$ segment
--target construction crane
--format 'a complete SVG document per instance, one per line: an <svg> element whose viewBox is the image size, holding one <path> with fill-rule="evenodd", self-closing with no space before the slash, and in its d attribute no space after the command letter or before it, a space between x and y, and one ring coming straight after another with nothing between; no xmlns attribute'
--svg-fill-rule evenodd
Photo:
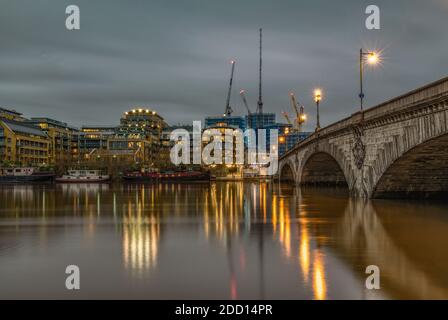
<svg viewBox="0 0 448 320"><path fill-rule="evenodd" d="M257 104L257 113L262 114L263 112L262 92L262 30L260 27L259 32L259 96Z"/></svg>
<svg viewBox="0 0 448 320"><path fill-rule="evenodd" d="M282 113L285 118L286 119L288 124L291 125L292 125L292 123L288 114L288 113L283 111Z"/></svg>
<svg viewBox="0 0 448 320"><path fill-rule="evenodd" d="M290 94L291 102L292 107L296 115L294 123L294 130L301 132L302 125L305 121L306 120L306 116L304 113L304 107L302 106L299 108L297 103L295 97L294 93L291 92Z"/></svg>
<svg viewBox="0 0 448 320"><path fill-rule="evenodd" d="M226 103L226 107L225 109L224 116L231 116L231 115L233 112L232 108L230 106L230 100L232 87L233 81L234 72L235 64L235 60L232 60L230 61L232 66L231 70L231 74L230 79L228 91Z"/></svg>
<svg viewBox="0 0 448 320"><path fill-rule="evenodd" d="M245 94L245 90L240 90L240 95L246 108L248 112L248 115L251 115L252 113L248 105Z"/></svg>
<svg viewBox="0 0 448 320"><path fill-rule="evenodd" d="M292 107L296 114L296 116L298 119L300 115L299 112L297 105L297 104L294 93L290 92L291 102Z"/></svg>

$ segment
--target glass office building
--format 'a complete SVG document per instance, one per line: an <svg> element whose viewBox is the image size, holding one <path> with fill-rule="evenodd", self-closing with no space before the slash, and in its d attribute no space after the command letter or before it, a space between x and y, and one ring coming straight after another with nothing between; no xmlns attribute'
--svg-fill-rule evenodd
<svg viewBox="0 0 448 320"><path fill-rule="evenodd" d="M313 132L300 132L293 130L292 125L283 123L274 123L276 124L270 125L265 128L267 132L267 148L270 148L270 129L278 129L278 155L280 156L282 155L295 146L298 142L303 140L307 138Z"/></svg>
<svg viewBox="0 0 448 320"><path fill-rule="evenodd" d="M218 126L222 127L223 126L228 126L240 129L244 131L247 128L245 119L241 116L229 116L223 115L221 116L210 116L205 118L205 128L208 128Z"/></svg>
<svg viewBox="0 0 448 320"><path fill-rule="evenodd" d="M246 115L245 120L246 118L246 122L247 128L258 129L260 128L264 128L270 125L274 125L276 120L276 117L274 113L251 113L253 114Z"/></svg>

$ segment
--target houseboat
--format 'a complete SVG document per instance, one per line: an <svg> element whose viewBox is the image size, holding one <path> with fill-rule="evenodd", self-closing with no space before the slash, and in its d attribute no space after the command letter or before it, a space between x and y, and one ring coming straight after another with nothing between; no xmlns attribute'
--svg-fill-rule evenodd
<svg viewBox="0 0 448 320"><path fill-rule="evenodd" d="M130 172L123 175L123 179L126 181L143 182L181 182L204 181L210 181L212 177L209 172L193 171L182 171L180 172L162 172L164 173L156 172Z"/></svg>
<svg viewBox="0 0 448 320"><path fill-rule="evenodd" d="M106 182L110 180L110 175L104 174L102 170L68 170L67 174L56 178L56 182L71 183L95 183Z"/></svg>
<svg viewBox="0 0 448 320"><path fill-rule="evenodd" d="M0 183L19 183L36 182L40 182L49 181L53 179L55 175L54 173L50 172L39 171L32 167L18 167L16 168L0 168Z"/></svg>

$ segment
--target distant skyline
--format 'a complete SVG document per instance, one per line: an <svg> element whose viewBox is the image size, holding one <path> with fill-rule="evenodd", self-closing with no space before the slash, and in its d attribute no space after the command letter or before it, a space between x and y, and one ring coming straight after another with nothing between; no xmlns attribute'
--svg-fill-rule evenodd
<svg viewBox="0 0 448 320"><path fill-rule="evenodd" d="M186 1L124 1L112 0L40 1L8 0L2 2L0 13L0 107L15 109L28 117L48 117L79 127L83 125L116 125L124 111L137 107L150 108L160 113L169 124L186 123L224 113L231 59L236 59L235 77L231 103L235 115L246 115L246 110L239 96L239 89L245 89L250 106L255 112L258 93L258 28L263 27L263 90L264 112L276 112L278 121L283 122L282 110L292 114L288 93L294 92L299 102L303 104L309 119L304 130L312 130L315 125L315 108L312 98L313 89L318 86L324 91L321 106L321 125L325 126L358 111L358 53L360 48L383 50L384 60L381 67L365 71L365 106L369 107L448 75L448 37L447 31L448 2L443 0L359 1L333 1L329 0L301 1L233 1L190 0ZM65 8L71 4L79 5L81 12L81 30L68 32L65 27ZM370 4L375 4L381 8L381 30L366 30L364 9Z"/></svg>

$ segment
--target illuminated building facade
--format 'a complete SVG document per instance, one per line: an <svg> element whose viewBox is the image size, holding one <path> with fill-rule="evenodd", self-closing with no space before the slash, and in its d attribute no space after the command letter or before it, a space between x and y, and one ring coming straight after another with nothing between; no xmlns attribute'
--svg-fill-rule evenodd
<svg viewBox="0 0 448 320"><path fill-rule="evenodd" d="M135 135L125 137L116 135L108 139L107 153L106 151L102 155L112 157L113 160L119 162L127 162L131 163L140 164L152 165L151 152L151 142L149 141L143 136L137 134L133 134Z"/></svg>
<svg viewBox="0 0 448 320"><path fill-rule="evenodd" d="M123 135L135 134L136 133L150 135L154 136L159 139L164 128L168 126L162 117L155 111L148 109L143 109L135 109L125 112L120 120L120 125L118 129L117 133Z"/></svg>
<svg viewBox="0 0 448 320"><path fill-rule="evenodd" d="M141 142L139 148L144 151L143 162L148 165L154 165L162 148L162 133L168 126L164 119L156 111L143 108L137 108L125 112L120 120L120 124L115 133L115 139L134 140L138 140Z"/></svg>
<svg viewBox="0 0 448 320"><path fill-rule="evenodd" d="M276 124L269 125L265 127L267 136L267 151L270 147L270 129L278 130L278 155L280 156L287 152L287 151L295 146L299 141L303 140L309 136L312 132L298 132L297 130L293 130L293 126L290 124L278 123L274 123Z"/></svg>
<svg viewBox="0 0 448 320"><path fill-rule="evenodd" d="M249 129L253 129L257 132L258 129L266 129L267 127L275 125L276 117L274 113L251 113L245 117L248 130ZM269 141L268 136L269 132L268 130L266 137L265 150L269 151ZM259 148L258 133L256 133L256 142L257 148ZM251 144L250 137L247 138L247 143Z"/></svg>
<svg viewBox="0 0 448 320"><path fill-rule="evenodd" d="M108 144L108 139L115 135L116 127L114 126L84 126L72 139L74 147L78 152L79 156L79 160L88 160L96 156L96 157L100 156L107 150Z"/></svg>
<svg viewBox="0 0 448 320"><path fill-rule="evenodd" d="M140 165L153 166L160 152L163 128L168 127L163 118L154 111L147 109L134 109L124 113L121 119L119 126L84 126L77 134L73 136L72 143L79 151L80 159L87 160L98 160L118 164L131 163Z"/></svg>
<svg viewBox="0 0 448 320"><path fill-rule="evenodd" d="M70 162L74 159L77 159L78 149L73 146L73 138L77 136L78 129L70 127L66 123L48 118L31 118L31 120L27 120L27 122L39 127L46 133L50 140L50 145L49 160L51 164L61 164Z"/></svg>
<svg viewBox="0 0 448 320"><path fill-rule="evenodd" d="M197 167L201 166L193 164L193 153L202 151L194 148L193 141L193 125L180 125L180 124L165 128L162 132L161 141L161 149L158 158L160 164L162 168L169 168L174 169L174 165L171 163L170 154L171 150L175 143L175 142L170 139L172 131L180 129L188 132L190 139L190 164L185 167L198 169Z"/></svg>
<svg viewBox="0 0 448 320"><path fill-rule="evenodd" d="M218 177L242 177L243 170L244 164L244 157L241 164L237 164L237 159L238 145L243 145L243 157L244 155L244 137L245 136L241 135L242 142L237 141L237 132L241 132L241 129L235 126L231 126L224 123L218 123L217 125L206 128L203 133L202 140L204 146L212 142L212 141L217 138L213 136L213 130L218 130L221 134L219 138L222 144L221 156L222 154L221 164L215 164L205 165L212 173ZM229 132L229 129L233 137L231 145L227 142L225 140L226 131ZM232 157L232 163L225 164L225 157ZM207 132L211 133L211 138L207 137ZM212 151L211 156L213 157L215 156ZM207 161L207 159L203 159L203 162Z"/></svg>
<svg viewBox="0 0 448 320"><path fill-rule="evenodd" d="M3 108L0 107L0 119L5 119L19 121L23 121L26 119L24 118L23 118L22 114L14 110Z"/></svg>
<svg viewBox="0 0 448 320"><path fill-rule="evenodd" d="M0 118L0 160L5 164L11 164L23 166L40 166L49 164L49 158L50 140L46 133L38 127L23 121L17 121L6 118Z"/></svg>

